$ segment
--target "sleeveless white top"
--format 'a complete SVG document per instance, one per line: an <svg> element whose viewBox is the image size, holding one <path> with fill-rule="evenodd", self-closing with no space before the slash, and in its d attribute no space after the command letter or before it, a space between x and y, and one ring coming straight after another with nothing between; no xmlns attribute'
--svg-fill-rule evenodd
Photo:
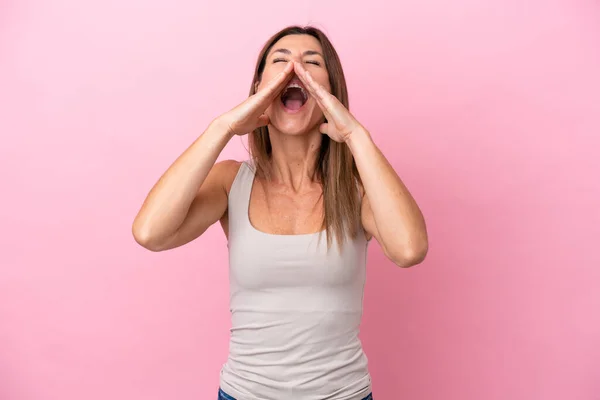
<svg viewBox="0 0 600 400"><path fill-rule="evenodd" d="M256 171L251 164L243 162L231 188L228 202L229 242L230 307L232 324L228 358L221 371L220 384L223 391L239 400L361 400L371 392L371 381L366 359L358 334L362 315L368 241L361 232L356 239L348 238L340 252L335 240L328 251L325 232L312 234L290 235L277 235L260 232L251 225L248 214L250 196Z"/></svg>

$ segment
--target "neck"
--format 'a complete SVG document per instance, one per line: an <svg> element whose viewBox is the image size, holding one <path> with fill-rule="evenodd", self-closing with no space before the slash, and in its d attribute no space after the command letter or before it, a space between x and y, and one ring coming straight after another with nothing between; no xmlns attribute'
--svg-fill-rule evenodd
<svg viewBox="0 0 600 400"><path fill-rule="evenodd" d="M271 128L270 131L270 138L272 149L272 157L271 161L272 173L272 178L275 182L289 186L297 191L306 185L310 185L314 180L314 174L322 140L322 133L315 131L301 135L288 135L282 134Z"/></svg>

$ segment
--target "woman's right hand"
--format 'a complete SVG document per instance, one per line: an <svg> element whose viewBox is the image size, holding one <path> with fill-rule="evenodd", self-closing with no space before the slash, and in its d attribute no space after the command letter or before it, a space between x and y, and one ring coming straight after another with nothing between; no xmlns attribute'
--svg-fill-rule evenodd
<svg viewBox="0 0 600 400"><path fill-rule="evenodd" d="M243 103L219 117L228 127L230 133L237 135L244 135L256 129L269 123L269 117L263 113L279 95L289 81L294 70L294 66L292 62L288 62L283 71L277 75L261 89L256 93L247 98Z"/></svg>

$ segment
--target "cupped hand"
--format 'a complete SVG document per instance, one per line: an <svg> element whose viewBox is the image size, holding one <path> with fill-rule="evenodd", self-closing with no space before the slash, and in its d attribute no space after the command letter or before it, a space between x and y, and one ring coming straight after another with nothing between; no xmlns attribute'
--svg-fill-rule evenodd
<svg viewBox="0 0 600 400"><path fill-rule="evenodd" d="M233 109L222 115L220 119L226 123L229 128L229 133L237 135L244 135L270 123L268 116L264 114L266 110L281 93L291 78L294 65L292 62L288 62L283 71L277 75L262 88Z"/></svg>
<svg viewBox="0 0 600 400"><path fill-rule="evenodd" d="M364 129L349 111L335 96L330 93L321 85L313 79L309 71L307 71L301 63L294 62L294 69L297 75L303 83L311 96L314 98L324 114L327 122L320 125L320 132L327 135L333 140L337 142L346 142L352 133L360 129Z"/></svg>

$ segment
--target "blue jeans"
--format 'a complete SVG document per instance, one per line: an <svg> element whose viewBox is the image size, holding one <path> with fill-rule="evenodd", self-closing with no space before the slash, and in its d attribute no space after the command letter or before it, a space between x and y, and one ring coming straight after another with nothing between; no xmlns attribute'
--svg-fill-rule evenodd
<svg viewBox="0 0 600 400"><path fill-rule="evenodd" d="M235 398L227 394L220 389L219 388L218 396L218 400L236 400ZM372 394L369 394L368 396L361 400L373 400L373 398Z"/></svg>

